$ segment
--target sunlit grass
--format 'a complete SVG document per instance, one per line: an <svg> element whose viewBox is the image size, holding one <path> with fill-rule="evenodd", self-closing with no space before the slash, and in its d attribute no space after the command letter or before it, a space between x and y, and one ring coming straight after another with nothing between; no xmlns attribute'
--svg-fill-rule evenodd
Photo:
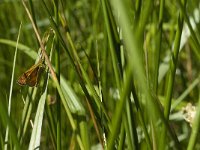
<svg viewBox="0 0 200 150"><path fill-rule="evenodd" d="M78 1L59 1L31 0L22 5L22 1L1 1L0 6L0 43L1 47L0 54L0 133L0 149L32 149L36 148L45 149L154 149L186 149L191 150L200 148L200 142L198 137L200 108L199 93L199 68L200 48L198 27L200 18L199 2L175 1L152 1L148 0L142 1L127 1L114 0L86 1L82 0ZM45 58L45 69L42 75L37 87L20 86L16 82L20 75L41 58ZM26 80L32 81L29 74ZM20 23L22 28L19 30Z"/></svg>

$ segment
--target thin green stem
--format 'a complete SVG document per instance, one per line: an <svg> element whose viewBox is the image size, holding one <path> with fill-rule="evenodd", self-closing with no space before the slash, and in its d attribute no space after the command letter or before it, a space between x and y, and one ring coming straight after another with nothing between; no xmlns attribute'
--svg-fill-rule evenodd
<svg viewBox="0 0 200 150"><path fill-rule="evenodd" d="M167 121L169 119L169 115L171 107L171 102L173 89L175 78L176 67L177 65L179 51L181 38L182 31L183 25L183 17L181 13L178 18L178 25L177 29L176 34L174 45L172 56L170 63L170 70L168 80L166 96L164 107L164 115ZM166 137L166 127L163 126L162 136L160 144L160 149L164 149L166 145L166 140L168 139L164 137Z"/></svg>
<svg viewBox="0 0 200 150"><path fill-rule="evenodd" d="M127 75L122 88L123 90L121 94L121 96L118 104L115 110L115 111L112 121L111 128L111 132L108 138L108 150L113 149L114 147L114 143L115 139L117 136L120 130L119 130L121 126L121 121L122 115L123 110L125 107L127 96L128 94L129 96L130 89L132 78L132 71L129 66L126 71L126 75Z"/></svg>
<svg viewBox="0 0 200 150"><path fill-rule="evenodd" d="M117 62L117 58L115 52L116 51L114 47L115 47L114 44L113 37L111 31L111 27L108 15L106 4L106 2L105 2L106 0L101 0L103 12L104 17L105 21L105 25L107 30L108 41L109 43L110 51L112 62L114 72L116 84L119 89L120 85L120 79L119 70L117 64L118 64Z"/></svg>
<svg viewBox="0 0 200 150"><path fill-rule="evenodd" d="M61 150L61 104L60 97L58 91L56 91L57 108L57 123L56 121L57 125L57 150ZM56 48L55 55L55 70L59 84L60 82L60 51L59 42L57 36L55 38L55 50ZM55 0L53 1L54 7L55 23L58 24L59 24L59 14L58 9L59 5L58 0Z"/></svg>
<svg viewBox="0 0 200 150"><path fill-rule="evenodd" d="M18 44L20 36L22 23L21 23L19 27L19 31L17 39L16 47L14 57L12 72L12 74L10 86L9 100L8 109L8 116L10 116L11 110L12 99L13 85L15 71L15 67L17 55L18 49ZM9 127L8 125L6 129L5 142L6 144L4 146L4 150L7 150L8 144L9 129Z"/></svg>
<svg viewBox="0 0 200 150"><path fill-rule="evenodd" d="M178 0L179 5L181 10L181 14L182 13L186 23L187 23L189 29L191 33L192 39L193 40L195 45L197 48L193 49L198 58L199 60L200 58L200 52L198 51L200 47L200 44L196 35L193 29L187 14L186 11L186 4L187 0L184 0L184 4L182 4L181 0Z"/></svg>

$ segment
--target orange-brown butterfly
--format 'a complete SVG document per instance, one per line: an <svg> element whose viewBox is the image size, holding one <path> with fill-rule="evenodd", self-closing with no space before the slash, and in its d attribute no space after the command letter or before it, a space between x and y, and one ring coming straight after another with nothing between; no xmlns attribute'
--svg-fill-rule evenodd
<svg viewBox="0 0 200 150"><path fill-rule="evenodd" d="M22 86L27 85L31 87L34 87L38 85L40 78L41 74L45 68L44 61L43 59L39 59L41 60L36 64L34 65L20 76L17 81L18 84Z"/></svg>

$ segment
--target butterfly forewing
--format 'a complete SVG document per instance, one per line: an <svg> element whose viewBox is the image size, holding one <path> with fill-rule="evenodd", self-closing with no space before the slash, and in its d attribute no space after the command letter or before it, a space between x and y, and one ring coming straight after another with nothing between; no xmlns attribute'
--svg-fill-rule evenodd
<svg viewBox="0 0 200 150"><path fill-rule="evenodd" d="M27 81L26 80L26 84L32 87L35 86L37 86L38 82L39 84L40 78L42 76L40 76L43 70L43 66L37 66L39 67L35 68L35 71L30 74Z"/></svg>
<svg viewBox="0 0 200 150"><path fill-rule="evenodd" d="M43 61L40 60L37 64L33 65L31 68L21 75L17 81L18 84L22 86L27 85L31 87L37 86L37 85L39 81L42 70L44 70L44 66Z"/></svg>

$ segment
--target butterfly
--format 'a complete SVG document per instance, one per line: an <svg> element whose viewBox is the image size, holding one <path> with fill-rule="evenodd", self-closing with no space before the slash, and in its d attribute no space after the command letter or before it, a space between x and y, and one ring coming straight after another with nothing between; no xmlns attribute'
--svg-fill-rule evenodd
<svg viewBox="0 0 200 150"><path fill-rule="evenodd" d="M31 87L36 87L38 84L40 80L40 77L45 68L44 61L45 60L41 59L40 60L38 63L34 65L20 76L17 81L18 84L22 86L27 85Z"/></svg>

